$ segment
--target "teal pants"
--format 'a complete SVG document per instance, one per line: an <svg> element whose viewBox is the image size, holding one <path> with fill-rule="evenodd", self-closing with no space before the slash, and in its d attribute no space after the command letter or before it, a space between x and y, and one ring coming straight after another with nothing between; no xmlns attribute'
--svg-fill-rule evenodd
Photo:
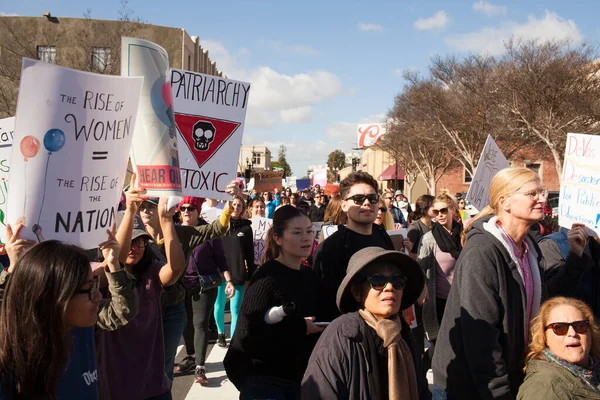
<svg viewBox="0 0 600 400"><path fill-rule="evenodd" d="M214 307L214 316L219 334L224 334L224 316L226 300L226 295L225 291L226 287L226 283L224 279L218 290L218 292ZM234 285L236 292L234 296L230 300L231 324L231 328L230 337L233 337L236 327L239 312L244 292L244 285Z"/></svg>

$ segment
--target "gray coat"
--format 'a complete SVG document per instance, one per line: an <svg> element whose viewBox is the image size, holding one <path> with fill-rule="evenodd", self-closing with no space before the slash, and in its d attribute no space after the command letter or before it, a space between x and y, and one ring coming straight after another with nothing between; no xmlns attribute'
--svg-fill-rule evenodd
<svg viewBox="0 0 600 400"><path fill-rule="evenodd" d="M417 259L427 279L426 284L428 289L429 299L423 305L423 324L429 341L436 340L439 332L439 326L436 305L436 281L437 269L439 265L435 257L435 249L436 243L431 230L422 236Z"/></svg>

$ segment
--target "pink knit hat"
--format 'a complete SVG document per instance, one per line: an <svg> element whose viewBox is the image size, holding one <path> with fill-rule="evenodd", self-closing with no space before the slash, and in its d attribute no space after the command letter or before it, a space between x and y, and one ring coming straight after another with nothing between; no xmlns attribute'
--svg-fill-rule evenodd
<svg viewBox="0 0 600 400"><path fill-rule="evenodd" d="M183 204L188 204L195 207L200 211L201 207L205 200L205 198L196 197L190 196L184 196L182 201L180 202L178 207L180 208Z"/></svg>

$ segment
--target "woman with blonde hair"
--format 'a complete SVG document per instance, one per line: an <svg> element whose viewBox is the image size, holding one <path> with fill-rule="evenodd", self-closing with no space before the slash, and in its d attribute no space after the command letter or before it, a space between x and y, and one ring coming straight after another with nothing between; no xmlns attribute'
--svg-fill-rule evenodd
<svg viewBox="0 0 600 400"><path fill-rule="evenodd" d="M531 327L532 338L526 360L526 377L518 392L517 400L531 400L542 399L546 400L579 399L600 399L600 333L592 311L584 302L571 298L555 297L542 304L539 314L533 319Z"/></svg>
<svg viewBox="0 0 600 400"><path fill-rule="evenodd" d="M386 230L394 230L394 220L392 215L389 210L386 206L384 200L380 199L379 201L376 219L374 223L378 225L382 225Z"/></svg>
<svg viewBox="0 0 600 400"><path fill-rule="evenodd" d="M467 229L467 241L456 262L452 284L438 335L432 364L434 377L434 398L443 398L445 390L448 399L487 399L514 398L523 379L523 357L529 337L528 324L541 306L542 285L539 248L527 235L529 227L541 219L548 192L542 188L539 176L528 168L508 168L500 171L492 179L489 190L490 204L480 212Z"/></svg>

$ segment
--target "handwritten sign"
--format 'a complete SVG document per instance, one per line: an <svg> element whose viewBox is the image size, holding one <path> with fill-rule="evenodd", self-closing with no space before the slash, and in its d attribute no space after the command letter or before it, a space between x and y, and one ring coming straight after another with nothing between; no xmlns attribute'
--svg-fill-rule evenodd
<svg viewBox="0 0 600 400"><path fill-rule="evenodd" d="M0 119L0 242L5 244L6 238L6 222L5 218L6 214L6 209L8 197L8 177L10 169L10 160L12 149L15 119L14 117L9 117L11 118Z"/></svg>
<svg viewBox="0 0 600 400"><path fill-rule="evenodd" d="M386 132L386 126L383 124L358 124L357 135L358 133L357 139L358 147L364 148L374 146Z"/></svg>
<svg viewBox="0 0 600 400"><path fill-rule="evenodd" d="M168 80L169 62L167 52L161 47L152 42L135 38L121 37L121 76L141 76L145 78L141 96L139 100L138 121L135 127L131 151L131 160L133 168L137 173L139 185L147 190L147 195L160 197L175 196L181 196L181 179L177 141L170 84Z"/></svg>
<svg viewBox="0 0 600 400"><path fill-rule="evenodd" d="M568 133L561 183L559 202L559 225L570 229L573 223L580 223L585 225L588 234L595 237L600 237L600 136Z"/></svg>
<svg viewBox="0 0 600 400"><path fill-rule="evenodd" d="M489 204L489 186L493 177L502 169L510 167L510 163L506 159L493 139L490 135L488 135L468 192L466 198L476 209L481 210Z"/></svg>
<svg viewBox="0 0 600 400"><path fill-rule="evenodd" d="M326 186L327 184L327 168L316 168L313 173L313 186L316 186L317 184L322 188Z"/></svg>
<svg viewBox="0 0 600 400"><path fill-rule="evenodd" d="M322 222L312 222L312 227L314 235L316 240L319 240L323 226L324 223Z"/></svg>
<svg viewBox="0 0 600 400"><path fill-rule="evenodd" d="M252 224L254 247L254 261L257 266L263 264L263 260L266 247L266 239L267 233L273 223L272 219L261 217L252 217Z"/></svg>
<svg viewBox="0 0 600 400"><path fill-rule="evenodd" d="M23 238L34 240L55 239L76 244L87 249L93 248L106 239L106 231L114 222L127 167L128 154L133 138L143 78L127 78L81 72L30 59L23 59L22 72L18 100L9 179L13 182L8 195L7 218L11 224L24 223Z"/></svg>
<svg viewBox="0 0 600 400"><path fill-rule="evenodd" d="M260 192L272 192L276 189L282 190L282 181L283 171L264 171L262 172L258 172L254 174L254 190Z"/></svg>
<svg viewBox="0 0 600 400"><path fill-rule="evenodd" d="M183 194L229 201L230 197L225 191L227 184L236 178L237 162L239 156L250 89L250 84L210 75L176 69L171 69L171 86L175 109L175 122L177 126L183 188Z"/></svg>

